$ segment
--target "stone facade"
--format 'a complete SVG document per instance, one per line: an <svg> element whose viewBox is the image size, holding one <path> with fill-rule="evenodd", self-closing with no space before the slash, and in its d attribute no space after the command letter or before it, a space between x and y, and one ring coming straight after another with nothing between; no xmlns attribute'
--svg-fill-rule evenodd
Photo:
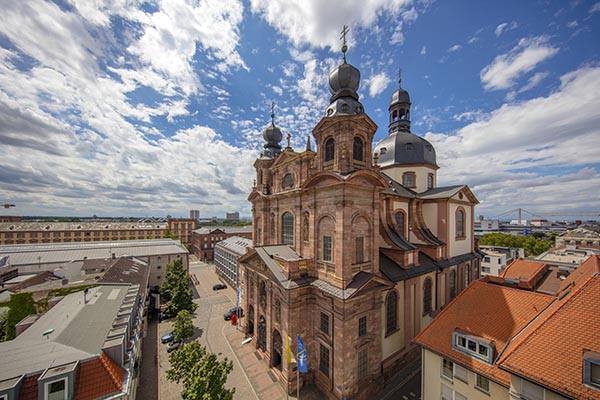
<svg viewBox="0 0 600 400"><path fill-rule="evenodd" d="M295 352L297 335L303 339L307 349L309 372L301 375L301 384L314 383L330 398L372 399L383 386L385 380L410 359L419 355L411 340L430 322L432 314L446 304L479 275L480 254L475 251L473 220L476 199L467 186L437 187L435 152L428 142L410 132L410 121L397 122L399 108L407 115L410 108L409 94L401 88L394 94L390 108L390 134L385 150L395 155L393 146L403 146L420 151L409 160L387 158L385 167L378 165L378 154L373 153L373 138L377 128L358 102L359 71L344 61L330 76L331 102L326 115L312 131L318 151L312 151L309 138L305 152L297 152L289 146L281 151L278 145L281 135L274 122L265 131L265 150L255 162L256 184L248 198L252 203L254 249L240 258L242 301L246 315L241 324L272 371L291 393L296 387L296 366L285 359L285 339L291 337ZM412 191L391 177L406 169L414 173ZM427 186L416 192L418 185Z"/></svg>

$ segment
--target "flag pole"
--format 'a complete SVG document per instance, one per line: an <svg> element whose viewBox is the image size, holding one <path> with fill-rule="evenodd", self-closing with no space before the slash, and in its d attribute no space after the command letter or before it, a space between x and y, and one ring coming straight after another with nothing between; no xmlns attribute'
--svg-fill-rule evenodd
<svg viewBox="0 0 600 400"><path fill-rule="evenodd" d="M297 365L297 400L301 399L300 398L299 393L300 393L299 378L299 369Z"/></svg>

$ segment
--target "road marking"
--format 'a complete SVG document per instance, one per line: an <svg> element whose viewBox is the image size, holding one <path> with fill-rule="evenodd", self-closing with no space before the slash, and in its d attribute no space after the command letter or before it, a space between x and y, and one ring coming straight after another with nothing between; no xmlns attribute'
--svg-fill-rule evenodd
<svg viewBox="0 0 600 400"><path fill-rule="evenodd" d="M245 377L248 382L249 385L257 400L259 398L251 382L235 352L229 342L224 332L224 330L227 325L223 325L221 332L232 354Z"/></svg>

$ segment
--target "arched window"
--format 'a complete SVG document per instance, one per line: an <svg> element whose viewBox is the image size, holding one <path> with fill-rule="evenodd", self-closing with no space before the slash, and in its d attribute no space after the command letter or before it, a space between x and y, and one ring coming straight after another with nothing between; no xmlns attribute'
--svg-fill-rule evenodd
<svg viewBox="0 0 600 400"><path fill-rule="evenodd" d="M386 301L386 335L389 335L397 330L397 316L398 300L396 291L392 290L387 296Z"/></svg>
<svg viewBox="0 0 600 400"><path fill-rule="evenodd" d="M294 215L290 212L285 212L282 216L282 243L293 246L294 244Z"/></svg>
<svg viewBox="0 0 600 400"><path fill-rule="evenodd" d="M326 141L325 146L325 162L330 161L334 159L335 149L335 143L333 138L331 138Z"/></svg>
<svg viewBox="0 0 600 400"><path fill-rule="evenodd" d="M465 213L463 209L458 209L456 212L456 238L464 238L465 236Z"/></svg>
<svg viewBox="0 0 600 400"><path fill-rule="evenodd" d="M432 280L431 278L427 278L424 283L423 290L423 315L425 315L431 313L432 309Z"/></svg>
<svg viewBox="0 0 600 400"><path fill-rule="evenodd" d="M416 187L416 183L415 174L414 172L407 172L403 174L402 179L402 185L408 188L412 188Z"/></svg>
<svg viewBox="0 0 600 400"><path fill-rule="evenodd" d="M361 161L363 161L363 142L361 138L359 137L354 137L353 150L353 156L354 160Z"/></svg>
<svg viewBox="0 0 600 400"><path fill-rule="evenodd" d="M455 270L452 270L450 273L449 277L450 291L450 298L453 299L456 295L456 274Z"/></svg>
<svg viewBox="0 0 600 400"><path fill-rule="evenodd" d="M400 211L395 214L396 221L398 226L398 232L403 239L405 236L405 216L404 212Z"/></svg>
<svg viewBox="0 0 600 400"><path fill-rule="evenodd" d="M430 173L431 174L428 174L427 188L430 189L432 189L434 186L434 175Z"/></svg>

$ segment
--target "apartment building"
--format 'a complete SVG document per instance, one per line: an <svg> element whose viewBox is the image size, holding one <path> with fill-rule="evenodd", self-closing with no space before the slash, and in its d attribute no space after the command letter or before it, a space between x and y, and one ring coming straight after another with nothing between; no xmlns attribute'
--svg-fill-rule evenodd
<svg viewBox="0 0 600 400"><path fill-rule="evenodd" d="M235 287L239 287L239 266L238 259L245 254L252 246L252 241L249 239L237 236L233 236L217 243L214 249L214 262L217 274L230 285Z"/></svg>

